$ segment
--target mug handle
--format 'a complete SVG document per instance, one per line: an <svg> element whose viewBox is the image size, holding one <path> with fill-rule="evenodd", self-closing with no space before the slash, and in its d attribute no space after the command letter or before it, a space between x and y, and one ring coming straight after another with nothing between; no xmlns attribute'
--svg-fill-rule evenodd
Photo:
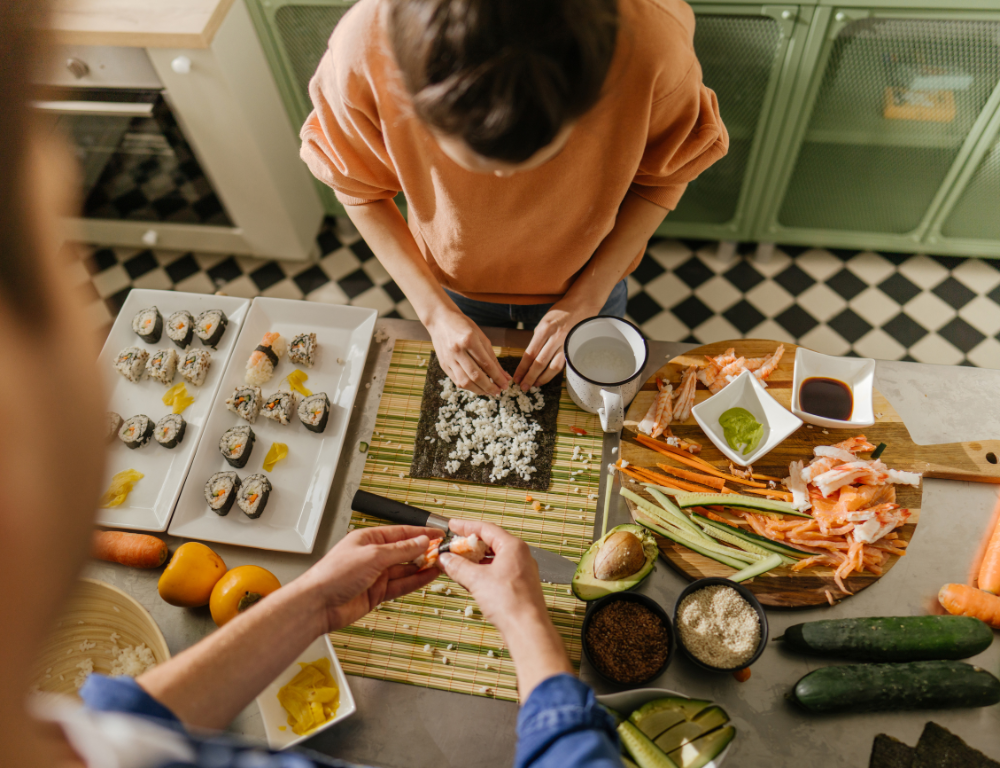
<svg viewBox="0 0 1000 768"><path fill-rule="evenodd" d="M601 423L604 432L618 433L622 430L624 419L624 408L620 391L616 390L610 391L602 388L600 392L603 402L603 407L598 408L598 413Z"/></svg>

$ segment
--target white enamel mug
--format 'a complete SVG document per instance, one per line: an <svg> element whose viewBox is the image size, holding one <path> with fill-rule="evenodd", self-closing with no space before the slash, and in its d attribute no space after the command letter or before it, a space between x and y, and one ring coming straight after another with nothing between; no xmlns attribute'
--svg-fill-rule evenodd
<svg viewBox="0 0 1000 768"><path fill-rule="evenodd" d="M627 320L610 316L597 316L581 321L567 335L564 345L566 364L567 388L572 399L581 408L600 417L602 428L605 432L619 433L624 423L625 410L643 383L639 378L648 358L648 345L640 330Z"/></svg>

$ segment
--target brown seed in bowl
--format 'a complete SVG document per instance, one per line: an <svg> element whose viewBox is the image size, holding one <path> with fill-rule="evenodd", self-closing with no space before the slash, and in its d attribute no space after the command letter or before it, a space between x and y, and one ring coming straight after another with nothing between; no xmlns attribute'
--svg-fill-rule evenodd
<svg viewBox="0 0 1000 768"><path fill-rule="evenodd" d="M660 616L639 603L628 600L617 600L604 606L593 615L588 625L585 637L588 653L595 666L606 676L621 683L639 683L647 680L659 670L666 661L669 651L669 638L668 631Z"/></svg>
<svg viewBox="0 0 1000 768"><path fill-rule="evenodd" d="M642 543L638 537L629 531L619 531L610 535L601 546L594 561L594 574L597 579L605 581L620 580L628 577L639 571L645 563L646 558Z"/></svg>

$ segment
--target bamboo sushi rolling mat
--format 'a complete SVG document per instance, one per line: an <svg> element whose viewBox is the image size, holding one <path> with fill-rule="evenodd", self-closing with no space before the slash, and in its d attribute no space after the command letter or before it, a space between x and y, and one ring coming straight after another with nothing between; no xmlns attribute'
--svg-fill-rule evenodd
<svg viewBox="0 0 1000 768"><path fill-rule="evenodd" d="M449 517L463 517L496 523L526 541L578 561L591 543L601 465L602 431L597 417L578 408L562 386L551 486L546 492L529 492L544 508L536 513L523 490L436 479L412 479L409 474L429 357L434 347L428 342L398 340L394 347L360 486L363 490L382 495ZM386 603L354 624L330 635L346 674L514 701L518 700L514 665L498 631L484 619L470 593L443 575L427 588ZM568 585L541 584L550 615L564 642L574 667L579 667L581 651L580 632L586 606L572 595ZM351 528L372 527L389 523L353 512ZM522 355L523 349L494 348L498 355ZM571 461L575 445L580 447L582 459ZM570 427L586 430L587 435L576 435ZM468 619L464 611L471 606L474 614Z"/></svg>

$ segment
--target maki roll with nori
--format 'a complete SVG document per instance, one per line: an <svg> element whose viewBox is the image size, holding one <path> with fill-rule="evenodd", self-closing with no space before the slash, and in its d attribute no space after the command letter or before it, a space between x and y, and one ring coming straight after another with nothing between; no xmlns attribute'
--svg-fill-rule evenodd
<svg viewBox="0 0 1000 768"><path fill-rule="evenodd" d="M325 393L317 393L304 399L297 410L300 420L308 430L318 433L324 432L328 422L330 403Z"/></svg>
<svg viewBox="0 0 1000 768"><path fill-rule="evenodd" d="M170 349L161 349L153 352L149 357L145 366L145 371L149 377L165 385L169 386L172 382L176 372L178 357L176 350Z"/></svg>
<svg viewBox="0 0 1000 768"><path fill-rule="evenodd" d="M278 422L283 425L289 424L294 410L295 404L294 394L290 392L280 391L270 396L264 401L261 413L264 417Z"/></svg>
<svg viewBox="0 0 1000 768"><path fill-rule="evenodd" d="M252 425L261 409L262 401L262 394L259 387L251 386L238 386L230 397L225 401L227 408Z"/></svg>
<svg viewBox="0 0 1000 768"><path fill-rule="evenodd" d="M237 495L237 503L242 511L251 519L256 519L262 514L266 506L272 487L270 480L263 474L253 474L244 481Z"/></svg>
<svg viewBox="0 0 1000 768"><path fill-rule="evenodd" d="M206 350L200 349L191 349L184 353L178 369L182 377L194 385L199 386L203 384L207 375L211 362L211 353Z"/></svg>
<svg viewBox="0 0 1000 768"><path fill-rule="evenodd" d="M119 430L118 435L119 439L130 449L136 449L146 444L152 436L154 431L154 423L146 416L140 414L125 420Z"/></svg>
<svg viewBox="0 0 1000 768"><path fill-rule="evenodd" d="M149 355L144 349L137 347L127 347L120 352L115 361L114 366L117 371L129 381L134 383L139 381L142 376L145 365Z"/></svg>
<svg viewBox="0 0 1000 768"><path fill-rule="evenodd" d="M194 319L190 312L184 310L180 310L170 315L167 320L166 332L169 339L176 345L183 350L192 342L194 333Z"/></svg>
<svg viewBox="0 0 1000 768"><path fill-rule="evenodd" d="M159 420L156 424L154 430L154 439L162 446L169 449L176 447L183 439L186 429L186 421L178 414L168 414Z"/></svg>
<svg viewBox="0 0 1000 768"><path fill-rule="evenodd" d="M314 364L317 345L315 333L303 333L294 337L289 347L289 361L295 364L311 368Z"/></svg>
<svg viewBox="0 0 1000 768"><path fill-rule="evenodd" d="M219 515L224 516L231 510L241 486L241 482L236 472L228 471L214 473L205 485L205 497L211 509Z"/></svg>
<svg viewBox="0 0 1000 768"><path fill-rule="evenodd" d="M163 318L156 306L141 310L134 316L132 323L133 330L141 339L147 343L156 343L160 340L163 328Z"/></svg>
<svg viewBox="0 0 1000 768"><path fill-rule="evenodd" d="M237 468L243 468L246 464L250 457L255 440L255 434L249 426L240 426L229 429L225 432L219 442L219 450L229 464Z"/></svg>
<svg viewBox="0 0 1000 768"><path fill-rule="evenodd" d="M226 329L228 322L226 315L220 310L206 310L198 315L194 324L194 332L205 346L215 348L220 341Z"/></svg>
<svg viewBox="0 0 1000 768"><path fill-rule="evenodd" d="M116 438L123 422L122 416L114 412L107 412L106 415L105 430L106 428L105 437L106 442L110 443Z"/></svg>

